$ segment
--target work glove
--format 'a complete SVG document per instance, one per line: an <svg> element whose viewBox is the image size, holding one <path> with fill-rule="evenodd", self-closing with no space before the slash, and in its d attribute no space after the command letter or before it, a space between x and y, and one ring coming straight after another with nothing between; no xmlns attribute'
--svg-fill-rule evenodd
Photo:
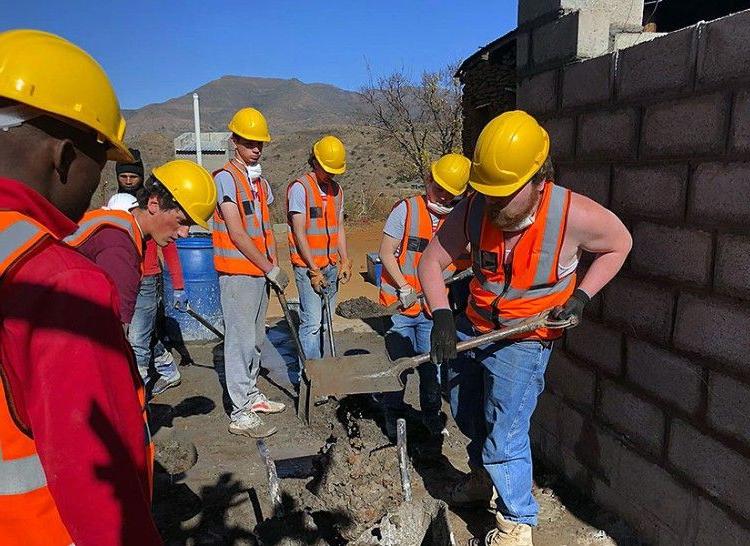
<svg viewBox="0 0 750 546"><path fill-rule="evenodd" d="M311 281L311 284L314 291L319 294L323 294L328 285L327 281L321 270L317 269L308 269L308 275Z"/></svg>
<svg viewBox="0 0 750 546"><path fill-rule="evenodd" d="M413 305L418 301L417 293L411 285L406 284L396 290L399 298L401 309L407 309Z"/></svg>
<svg viewBox="0 0 750 546"><path fill-rule="evenodd" d="M430 341L431 345L430 356L432 363L437 365L448 362L450 360L456 358L457 354L456 346L457 342L456 330L452 311L449 309L438 309L433 312L433 324Z"/></svg>
<svg viewBox="0 0 750 546"><path fill-rule="evenodd" d="M339 265L338 279L344 284L348 283L351 278L352 272L352 261L349 259L347 259L342 261Z"/></svg>
<svg viewBox="0 0 750 546"><path fill-rule="evenodd" d="M585 306L591 299L582 289L576 289L564 305L553 308L549 315L549 320L554 321L570 321L570 328L577 326L581 321L583 317L583 311Z"/></svg>
<svg viewBox="0 0 750 546"><path fill-rule="evenodd" d="M173 290L173 306L179 310L185 310L187 306L188 302L188 298L186 293L184 289Z"/></svg>
<svg viewBox="0 0 750 546"><path fill-rule="evenodd" d="M289 277L280 267L275 265L266 275L266 277L273 287L273 288L282 292L285 290L289 283Z"/></svg>

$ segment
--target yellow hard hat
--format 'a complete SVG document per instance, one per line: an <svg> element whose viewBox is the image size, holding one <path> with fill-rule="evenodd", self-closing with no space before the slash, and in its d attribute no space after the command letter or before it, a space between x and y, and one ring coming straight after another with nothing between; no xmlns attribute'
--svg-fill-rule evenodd
<svg viewBox="0 0 750 546"><path fill-rule="evenodd" d="M326 172L336 175L346 172L346 151L343 143L336 137L328 134L316 142L313 146L313 152L314 156Z"/></svg>
<svg viewBox="0 0 750 546"><path fill-rule="evenodd" d="M263 142L270 142L271 138L266 120L262 113L256 109L248 107L242 109L235 113L228 125L228 129L239 136L248 140Z"/></svg>
<svg viewBox="0 0 750 546"><path fill-rule="evenodd" d="M549 135L533 117L523 111L517 110L503 113L489 122L480 133L475 148L469 183L475 190L486 195L499 197L511 195L526 184L541 167L549 154Z"/></svg>
<svg viewBox="0 0 750 546"><path fill-rule="evenodd" d="M456 196L462 194L466 189L469 177L469 173L471 165L471 161L463 155L454 153L450 153L443 156L431 164L431 172L433 180L445 190Z"/></svg>
<svg viewBox="0 0 750 546"><path fill-rule="evenodd" d="M56 35L36 30L11 30L0 33L0 96L76 122L96 131L99 140L111 144L107 159L131 162L133 158L123 142L126 126L115 91L102 67L87 53L72 43Z"/></svg>
<svg viewBox="0 0 750 546"><path fill-rule="evenodd" d="M217 202L217 190L212 177L208 171L196 163L186 160L173 160L153 169L152 173L170 193L194 223L204 228L208 228L207 222L214 212Z"/></svg>

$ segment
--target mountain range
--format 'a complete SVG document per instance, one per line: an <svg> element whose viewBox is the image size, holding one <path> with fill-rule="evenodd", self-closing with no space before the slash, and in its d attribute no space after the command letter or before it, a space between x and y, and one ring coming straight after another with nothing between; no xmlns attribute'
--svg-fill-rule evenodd
<svg viewBox="0 0 750 546"><path fill-rule="evenodd" d="M404 161L396 145L380 132L363 124L361 115L363 106L359 94L322 83L304 83L299 80L234 76L224 76L185 94L163 102L124 112L127 122L127 144L141 151L147 172L153 167L174 158L174 138L185 132L194 131L192 92L200 94L201 131L224 131L233 114L242 107L251 106L259 109L267 119L273 140L265 146L262 161L264 175L270 181L275 194L281 197L272 208L277 220L283 220L283 194L285 186L308 169L307 162L313 142L325 134L335 134L346 144L348 171L338 178L347 192L347 209L353 219L381 217L389 211L395 199L412 186L405 175ZM114 167L111 163L104 171L100 188L92 202L92 206L99 206L117 190Z"/></svg>
<svg viewBox="0 0 750 546"><path fill-rule="evenodd" d="M200 99L201 126L203 131L224 131L229 120L236 110L244 106L252 106L263 112L268 121L271 132L289 133L302 129L350 124L356 120L357 113L362 106L359 94L322 83L304 83L297 79L285 79L232 76L224 76L182 96L170 99L161 103L148 105L136 110L128 110L124 112L128 125L128 135L133 137L152 132L169 132L177 134L193 130L193 92L198 92Z"/></svg>

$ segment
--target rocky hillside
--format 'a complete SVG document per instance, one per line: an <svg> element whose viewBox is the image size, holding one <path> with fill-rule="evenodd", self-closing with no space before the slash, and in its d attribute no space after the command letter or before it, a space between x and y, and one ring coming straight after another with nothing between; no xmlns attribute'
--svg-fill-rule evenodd
<svg viewBox="0 0 750 546"><path fill-rule="evenodd" d="M382 219L398 196L410 190L412 184L404 174L406 170L396 146L374 130L357 124L358 111L361 106L358 95L326 84L306 84L296 80L226 76L197 88L201 102L201 123L203 131L223 131L234 112L243 106L252 106L261 110L268 120L273 141L266 146L262 162L264 171L279 198L274 208L277 221L283 219L283 192L288 182L304 172L312 143L324 134L331 133L340 137L347 146L349 169L340 179L346 190L348 215L353 219ZM173 138L193 128L192 91L182 96L125 113L128 121L128 145L141 149L147 169L173 158ZM115 191L116 183L113 166L109 164L102 177L102 184L94 202L95 207Z"/></svg>

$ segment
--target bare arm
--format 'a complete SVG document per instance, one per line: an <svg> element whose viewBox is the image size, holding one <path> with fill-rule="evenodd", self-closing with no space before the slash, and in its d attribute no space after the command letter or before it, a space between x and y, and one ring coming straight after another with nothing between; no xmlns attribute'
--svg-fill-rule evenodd
<svg viewBox="0 0 750 546"><path fill-rule="evenodd" d="M632 238L626 227L615 214L587 197L573 193L572 198L565 237L582 250L597 254L578 287L591 297L598 293L605 285L611 281L621 268L632 246Z"/></svg>
<svg viewBox="0 0 750 546"><path fill-rule="evenodd" d="M379 255L384 268L394 281L398 288L408 283L400 269L395 253L400 245L400 241L384 233L379 250Z"/></svg>
<svg viewBox="0 0 750 546"><path fill-rule="evenodd" d="M314 263L311 250L306 236L305 227L306 219L304 214L290 212L289 214L291 218L292 228L296 246L299 254L310 270L317 270L319 269Z"/></svg>
<svg viewBox="0 0 750 546"><path fill-rule="evenodd" d="M233 202L224 202L220 204L220 210L227 227L231 241L245 257L258 267L266 274L274 267L271 261L256 246L244 228L242 224L239 207Z"/></svg>
<svg viewBox="0 0 750 546"><path fill-rule="evenodd" d="M418 268L418 273L423 292L430 308L434 310L441 309L449 309L449 303L443 275L443 270L465 251L468 243L464 229L464 220L466 213L467 200L463 199L448 216L427 247L420 260Z"/></svg>

